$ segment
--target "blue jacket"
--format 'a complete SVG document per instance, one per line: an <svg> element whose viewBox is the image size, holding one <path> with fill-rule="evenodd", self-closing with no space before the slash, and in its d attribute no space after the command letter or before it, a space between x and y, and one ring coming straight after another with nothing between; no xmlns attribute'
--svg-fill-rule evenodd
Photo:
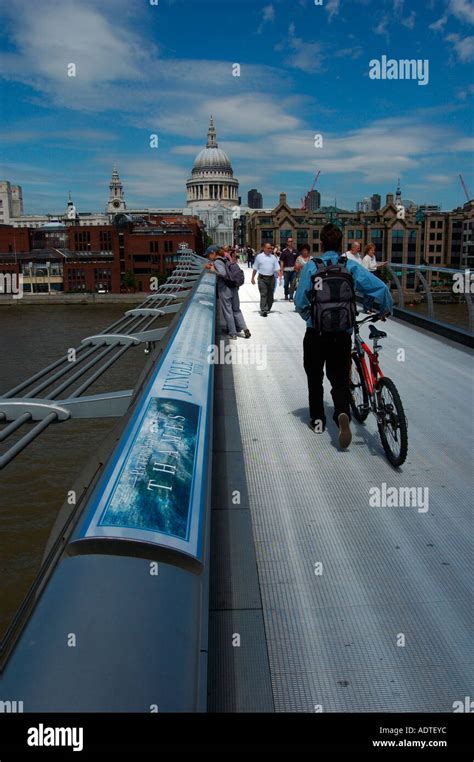
<svg viewBox="0 0 474 762"><path fill-rule="evenodd" d="M347 269L353 277L355 290L361 294L374 297L379 305L380 312L391 312L393 307L393 300L388 288L381 280L371 273L362 265L353 260L347 259ZM317 267L312 259L302 268L297 290L294 299L295 307L297 311L306 322L308 327L312 327L310 300L310 296L312 288L312 277L317 271ZM333 251L323 253L320 257L326 264L332 263L337 265L340 255Z"/></svg>

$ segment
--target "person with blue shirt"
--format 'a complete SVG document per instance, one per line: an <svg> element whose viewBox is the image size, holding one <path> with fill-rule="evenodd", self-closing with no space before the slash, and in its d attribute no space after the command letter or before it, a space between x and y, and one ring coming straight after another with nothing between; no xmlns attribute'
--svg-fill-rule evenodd
<svg viewBox="0 0 474 762"><path fill-rule="evenodd" d="M324 367L332 388L331 392L334 405L333 420L339 428L339 442L342 449L349 447L352 437L350 426L350 403L351 399L350 384L351 342L352 328L330 333L319 332L312 326L311 307L311 294L313 290L313 280L317 272L317 265L313 258L302 270L294 301L296 310L306 322L307 328L303 343L304 367L307 376L309 396L310 428L317 433L325 431L326 421L324 407L324 392L323 387ZM392 312L393 302L389 289L384 283L364 267L353 260L346 260L346 268L353 279L354 290L371 297L378 303L380 314L386 316ZM320 235L322 254L320 258L326 266L331 263L337 266L341 256L342 233L334 224L326 224L322 229Z"/></svg>

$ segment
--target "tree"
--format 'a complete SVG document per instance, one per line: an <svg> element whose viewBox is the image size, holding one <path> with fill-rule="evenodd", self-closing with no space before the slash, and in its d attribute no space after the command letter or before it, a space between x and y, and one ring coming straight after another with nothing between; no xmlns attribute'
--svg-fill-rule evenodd
<svg viewBox="0 0 474 762"><path fill-rule="evenodd" d="M379 271L379 275L381 280L388 284L392 279L393 278L392 273L390 269L385 267L382 267Z"/></svg>
<svg viewBox="0 0 474 762"><path fill-rule="evenodd" d="M132 270L127 270L122 278L122 286L128 290L132 288L135 292L138 287L138 282Z"/></svg>

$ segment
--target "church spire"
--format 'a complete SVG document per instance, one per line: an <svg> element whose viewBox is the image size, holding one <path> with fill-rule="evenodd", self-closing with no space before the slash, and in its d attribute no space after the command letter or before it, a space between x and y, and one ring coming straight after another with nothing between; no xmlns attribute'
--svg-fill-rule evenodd
<svg viewBox="0 0 474 762"><path fill-rule="evenodd" d="M126 206L122 182L121 182L116 165L114 163L111 180L109 184L109 197L106 212L110 217L120 212L124 212L126 210Z"/></svg>
<svg viewBox="0 0 474 762"><path fill-rule="evenodd" d="M211 114L209 123L208 134L208 138L206 148L217 148L218 146L216 136L216 131L213 120L213 116Z"/></svg>
<svg viewBox="0 0 474 762"><path fill-rule="evenodd" d="M401 195L400 178L398 178L398 181L396 193L395 203L401 203Z"/></svg>
<svg viewBox="0 0 474 762"><path fill-rule="evenodd" d="M72 198L71 191L69 191L66 214L66 220L73 221L77 221L78 217L77 211Z"/></svg>

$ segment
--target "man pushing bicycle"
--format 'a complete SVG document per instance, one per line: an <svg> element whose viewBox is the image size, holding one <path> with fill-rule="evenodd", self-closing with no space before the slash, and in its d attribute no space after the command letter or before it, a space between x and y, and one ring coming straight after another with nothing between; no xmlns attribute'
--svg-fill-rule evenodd
<svg viewBox="0 0 474 762"><path fill-rule="evenodd" d="M301 272L299 283L294 300L296 310L306 322L307 328L303 343L304 367L308 379L310 426L315 433L325 431L326 421L323 399L323 387L324 367L331 386L334 409L333 419L338 426L340 448L348 448L352 438L350 423L351 392L350 388L351 336L355 322L356 312L355 292L372 297L378 304L380 313L384 318L392 312L393 302L389 289L382 281L355 261L341 256L342 233L334 224L326 224L321 231L320 237L322 252L321 257L311 259Z"/></svg>

